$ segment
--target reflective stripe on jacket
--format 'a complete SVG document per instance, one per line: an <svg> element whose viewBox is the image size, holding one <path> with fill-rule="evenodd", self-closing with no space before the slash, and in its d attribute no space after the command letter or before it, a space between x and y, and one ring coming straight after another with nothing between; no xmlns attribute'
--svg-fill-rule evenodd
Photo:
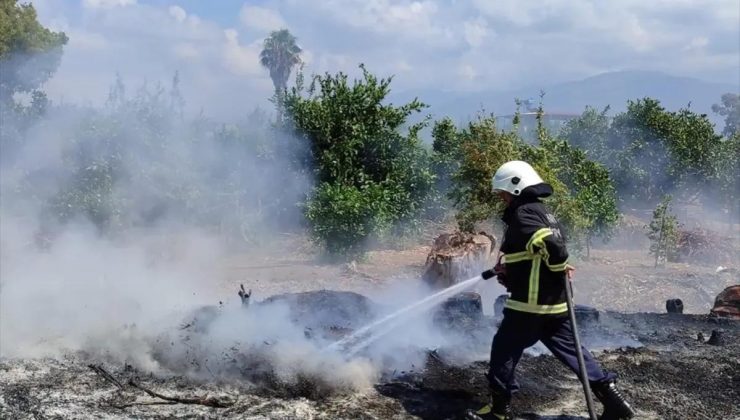
<svg viewBox="0 0 740 420"><path fill-rule="evenodd" d="M527 188L506 209L503 219L507 226L501 248L504 255L503 260L506 267L507 285L511 296L507 301L505 307L513 310L537 314L564 314L567 310L564 283L568 255L560 225L540 199L553 193L548 184L539 184Z"/></svg>

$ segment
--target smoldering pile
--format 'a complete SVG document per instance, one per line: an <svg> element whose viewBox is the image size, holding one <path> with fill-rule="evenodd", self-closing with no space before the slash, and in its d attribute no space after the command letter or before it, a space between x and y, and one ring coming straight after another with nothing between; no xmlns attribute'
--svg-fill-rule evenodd
<svg viewBox="0 0 740 420"><path fill-rule="evenodd" d="M347 292L318 291L274 296L262 301L249 304L222 304L196 309L176 330L163 333L154 341L152 357L169 373L210 381L237 381L250 383L257 388L292 396L316 397L343 390L354 390L371 385L376 378L374 365L366 360L344 360L341 355L322 351L324 347L348 331L352 331L373 316L373 306L365 296Z"/></svg>
<svg viewBox="0 0 740 420"><path fill-rule="evenodd" d="M381 380L388 380L422 368L430 354L450 360L469 361L486 353L494 326L492 319L483 319L479 296L477 306L465 295L449 300L432 314L424 314L410 321L413 331L404 328L350 356L329 348L331 344L373 321L391 309L357 293L325 290L276 295L259 302L249 302L245 298L240 306L223 304L203 307L193 312L177 329L158 336L153 345L152 357L167 373L208 380L249 382L258 388L290 397L301 396L313 398L370 386Z"/></svg>
<svg viewBox="0 0 740 420"><path fill-rule="evenodd" d="M694 228L696 229L680 230L677 245L677 251L682 261L695 262L726 263L733 263L736 259L736 251L732 237L705 229Z"/></svg>
<svg viewBox="0 0 740 420"><path fill-rule="evenodd" d="M393 310L358 293L326 290L299 293L288 293L270 297L260 302L243 301L241 305L223 305L203 307L194 312L177 330L157 337L152 357L169 373L209 381L213 380L246 382L254 385L256 391L265 390L286 397L301 396L315 398L366 388L378 383L387 383L423 373L431 361L447 366L464 366L476 360L486 359L491 339L501 315L498 310L493 317L483 315L481 297L475 293L462 293L446 301L438 307L418 316L381 339L356 352L348 353L332 348L332 344ZM577 313L587 342L599 349L642 346L633 335L627 335L608 314L600 320L598 312L592 308L579 306ZM546 349L537 347L527 352L531 355L547 354Z"/></svg>

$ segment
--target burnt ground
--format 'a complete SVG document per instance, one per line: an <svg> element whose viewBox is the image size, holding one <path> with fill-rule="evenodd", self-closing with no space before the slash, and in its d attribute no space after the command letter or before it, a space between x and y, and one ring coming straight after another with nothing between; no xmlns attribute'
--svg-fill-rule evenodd
<svg viewBox="0 0 740 420"><path fill-rule="evenodd" d="M54 359L28 360L3 360L0 364L0 418L255 418L356 418L379 419L398 418L453 419L484 401L486 386L483 375L488 362L451 363L447 356L449 348L429 353L425 366L410 372L388 372L375 386L362 390L344 390L324 385L317 378L301 377L289 384L264 376L260 382L234 380L198 379L145 372L124 364L105 363L83 354ZM623 347L599 351L597 357L605 367L620 373L620 387L638 411L638 418L683 419L740 419L740 359L740 322L717 319L702 315L636 314L604 313L598 325L586 326L584 333L586 343L597 348L600 341L612 341L608 331L618 331L643 344L638 347ZM519 417L533 419L581 419L586 417L579 381L549 354L524 356L518 369L521 389L514 402ZM173 403L151 396L129 384L129 380L163 395L185 398L208 397L227 406L218 408L195 404ZM699 333L708 338L713 330L721 330L724 344L712 345L697 339ZM110 373L112 380L90 369L88 363L96 363Z"/></svg>
<svg viewBox="0 0 740 420"><path fill-rule="evenodd" d="M362 388L343 389L306 375L287 383L268 373L259 378L184 375L134 367L106 355L78 353L44 359L0 359L0 419L93 418L138 418L355 419L458 418L465 408L475 408L485 399L486 350L493 332L492 322L482 324L471 345L480 351L476 361L460 363L444 348L427 356L425 365L408 372L386 371L375 384ZM672 263L656 269L643 247L639 249L595 250L590 260L579 261L575 282L576 301L602 309L600 326L585 327L584 340L604 366L620 374L620 387L636 408L640 419L740 419L740 361L740 321L719 321L700 314L709 313L715 294L738 281L737 275L715 273L717 264ZM401 250L372 251L366 260L344 265L321 263L303 241L291 238L275 252L249 253L218 261L214 271L224 272L211 283L225 295L232 295L241 283L254 290L257 300L277 294L327 288L375 297L410 278L419 278L429 246L418 246ZM550 355L525 355L517 370L522 388L514 402L519 418L540 419L586 419L585 405L578 380ZM222 408L164 401L128 384L129 380L162 395L181 398L208 397L227 406ZM329 336L345 334L368 320L355 317L360 311L345 311L347 323L329 331ZM682 298L687 315L659 314L665 311L665 299ZM713 330L723 330L726 344L717 346L697 340L699 332L707 339ZM299 298L288 298L294 321L306 317ZM491 290L483 300L483 308L488 311L500 290ZM90 363L109 371L113 381L90 369ZM320 330L314 325L306 334L311 335Z"/></svg>
<svg viewBox="0 0 740 420"><path fill-rule="evenodd" d="M684 419L727 419L740 418L740 361L737 356L740 345L740 322L713 319L702 316L655 314L609 314L613 321L633 327L633 333L645 346L602 350L597 356L605 368L619 373L620 388L637 409L639 418ZM446 366L432 357L424 373L407 380L378 385L379 393L400 400L407 411L422 418L435 419L453 418L471 404L472 399L485 403L486 385L483 375L489 366L484 361L461 367ZM518 368L521 390L514 401L516 413L523 418L587 418L583 405L580 384L574 375L550 355L524 356ZM721 329L726 340L725 346L715 346L700 342L697 338L699 331L706 335L710 329Z"/></svg>

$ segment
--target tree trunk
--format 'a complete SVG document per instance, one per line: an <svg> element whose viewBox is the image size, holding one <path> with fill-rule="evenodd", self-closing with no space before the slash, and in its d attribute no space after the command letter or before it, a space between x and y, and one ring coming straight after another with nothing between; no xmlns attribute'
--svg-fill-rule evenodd
<svg viewBox="0 0 740 420"><path fill-rule="evenodd" d="M485 233L474 234L455 232L456 233L443 234L436 238L427 258L422 279L434 289L443 289L473 277L492 266L489 257L495 245L495 238Z"/></svg>

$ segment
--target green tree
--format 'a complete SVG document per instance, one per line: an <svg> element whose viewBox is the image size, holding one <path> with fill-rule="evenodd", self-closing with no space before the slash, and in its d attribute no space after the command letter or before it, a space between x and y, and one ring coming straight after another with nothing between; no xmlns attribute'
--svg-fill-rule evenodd
<svg viewBox="0 0 740 420"><path fill-rule="evenodd" d="M280 29L282 30L272 31L268 37L264 40L263 48L260 54L260 61L262 65L268 69L277 95L281 95L287 88L287 83L293 68L301 62L300 55L302 49L296 44L297 38L290 33L287 29Z"/></svg>
<svg viewBox="0 0 740 420"><path fill-rule="evenodd" d="M647 227L647 235L651 243L650 248L650 253L655 256L655 267L661 262L669 261L674 262L678 260L678 243L680 234L679 229L679 224L676 217L670 212L670 205L672 198L670 195L665 195L653 212L652 220Z"/></svg>
<svg viewBox="0 0 740 420"><path fill-rule="evenodd" d="M110 90L109 101L101 108L73 107L61 109L67 122L59 135L63 163L54 175L59 179L59 189L49 192L49 185L38 182L49 177L30 176L22 192L29 196L40 190L46 196L44 222L53 225L80 219L88 219L104 234L112 234L132 226L155 224L167 217L199 226L218 227L227 238L254 244L260 234L277 228L295 228L298 220L303 221L302 210L297 204L304 201L308 182L302 183L304 178L295 174L285 152L285 141L265 113L255 112L239 124L225 125L209 121L201 116L193 120L184 118L178 77L173 78L171 86L156 84L128 90L119 76ZM42 144L44 138L32 138Z"/></svg>
<svg viewBox="0 0 740 420"><path fill-rule="evenodd" d="M550 184L553 189L553 196L546 200L562 226L567 239L573 250L578 251L582 248L583 241L587 238L589 223L584 211L585 203L577 201L572 190L564 181L563 175L574 169L569 166L569 155L563 152L569 150L565 142L559 142L552 137L548 129L543 122L544 111L542 103L543 92L541 93L539 106L537 110L536 121L537 144L533 145L528 144L523 147L520 159L529 162L537 171L544 181Z"/></svg>
<svg viewBox="0 0 740 420"><path fill-rule="evenodd" d="M712 111L725 118L725 126L722 133L727 137L731 137L740 131L740 95L732 93L724 93L721 98L721 104L712 104Z"/></svg>
<svg viewBox="0 0 740 420"><path fill-rule="evenodd" d="M716 163L716 187L709 193L710 197L718 200L727 211L732 224L734 222L732 217L740 213L740 199L738 196L740 189L740 185L738 181L738 174L740 174L740 132L736 132L731 136L723 141L716 151L716 156L714 160ZM713 198L711 193L714 193Z"/></svg>
<svg viewBox="0 0 740 420"><path fill-rule="evenodd" d="M0 0L0 68L0 106L8 106L12 101L12 94L30 92L36 89L53 75L60 61L62 50L68 39L64 32L53 32L45 28L38 22L35 8L30 4L19 4L17 0Z"/></svg>
<svg viewBox="0 0 740 420"><path fill-rule="evenodd" d="M557 178L564 183L572 197L573 202L586 247L587 256L590 256L590 249L593 238L600 237L605 241L611 238L615 226L619 218L616 190L607 168L595 161L589 159L584 151L573 147L566 141L550 140L541 145L554 156L558 170Z"/></svg>
<svg viewBox="0 0 740 420"><path fill-rule="evenodd" d="M503 206L492 191L491 180L497 168L507 161L520 158L524 144L514 131L503 132L497 129L495 117L478 117L459 133L460 142L459 149L459 166L452 176L453 187L449 195L457 209L456 217L460 230L473 233L478 222L485 221L502 210Z"/></svg>
<svg viewBox="0 0 740 420"><path fill-rule="evenodd" d="M675 191L680 187L691 196L700 191L702 184L716 177L716 151L723 139L715 133L713 125L706 116L697 114L687 109L671 112L664 109L657 100L647 98L629 102L627 111L616 116L609 130L607 147L616 151L616 158L604 162L610 169L621 197L628 198L645 203L653 203L664 195Z"/></svg>
<svg viewBox="0 0 740 420"><path fill-rule="evenodd" d="M297 137L306 140L311 152L311 161L318 189L308 202L308 218L316 239L325 245L330 254L352 256L361 253L364 241L384 237L389 233L415 224L428 196L433 179L427 150L422 145L417 133L426 123L411 124L405 134L401 132L411 115L419 112L426 106L416 100L398 107L384 103L390 91L391 78L378 79L361 66L363 78L350 83L346 74L315 76L306 92L293 88L285 97L285 111L288 124L294 129Z"/></svg>
<svg viewBox="0 0 740 420"><path fill-rule="evenodd" d="M446 198L452 186L452 177L459 167L460 157L460 135L453 121L449 117L435 122L432 131L432 154L431 158L432 166L432 171L435 177L434 187L430 195L429 202L426 208L428 216L434 219L444 216L450 204Z"/></svg>
<svg viewBox="0 0 740 420"><path fill-rule="evenodd" d="M600 111L592 107L588 106L579 117L568 121L561 130L558 137L562 138L567 140L569 144L584 151L589 158L594 159L600 162L607 162L613 155L612 151L607 145L607 138L610 125L610 121L606 114L609 110L608 106Z"/></svg>
<svg viewBox="0 0 740 420"><path fill-rule="evenodd" d="M498 131L493 117L475 120L457 135L460 139L459 154L459 167L453 176L453 188L450 195L458 209L457 218L460 229L466 231L474 231L476 223L490 218L503 210L503 203L494 196L490 184L493 174L500 165L509 160L524 160L531 164L545 181L553 187L554 195L546 200L561 223L573 248L579 249L584 242L587 247L592 237L599 236L607 239L618 217L615 190L607 168L589 159L584 152L569 145L566 141L554 139L538 117L537 133L539 138L537 144L526 144L517 134L516 124L511 131Z"/></svg>
<svg viewBox="0 0 740 420"><path fill-rule="evenodd" d="M49 106L48 97L38 88L50 78L58 66L62 52L62 47L67 41L66 34L59 32L53 32L45 28L38 22L35 9L29 4L20 4L14 0L0 0L0 123L1 127L0 132L0 159L4 162L13 158L24 141L27 129L43 115ZM30 105L24 106L14 101L15 93L30 95Z"/></svg>

